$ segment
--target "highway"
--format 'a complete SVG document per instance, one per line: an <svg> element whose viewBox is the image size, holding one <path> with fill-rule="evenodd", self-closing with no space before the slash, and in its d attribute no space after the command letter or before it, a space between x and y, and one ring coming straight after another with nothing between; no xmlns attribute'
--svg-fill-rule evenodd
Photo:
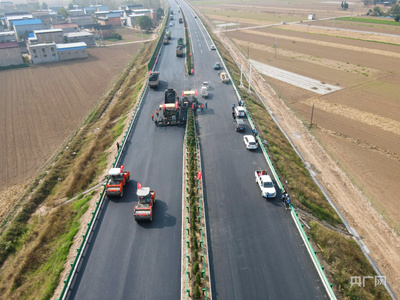
<svg viewBox="0 0 400 300"><path fill-rule="evenodd" d="M160 71L160 87L156 90L149 90L146 95L135 126L127 142L121 162L131 174L131 180L124 189L123 199L115 198L105 202L105 206L69 298L74 299L180 299L181 267L181 218L183 142L185 127L156 127L150 117L164 100L164 89L173 87L179 92L184 89L186 80L184 65L184 58L176 58L175 51L178 36L183 37L183 25L174 20L175 25L171 27L172 37L171 44L163 48L157 67ZM136 195L137 182L156 190L156 201L152 223L136 223L132 215L134 206L137 202Z"/></svg>
<svg viewBox="0 0 400 300"><path fill-rule="evenodd" d="M209 81L211 87L208 109L198 116L198 125L201 150L209 246L212 290L213 299L328 299L327 294L288 210L284 209L279 192L276 199L266 201L255 182L254 171L259 168L267 169L271 173L260 149L254 152L247 151L242 140L244 134L235 132L232 117L232 102L237 103L237 98L232 86L220 82L217 71L213 70L215 62L220 61L216 51L208 50L211 42L199 20L194 18L194 14L183 2L179 1L184 10L190 29L194 53L194 65L197 88L199 89L202 81ZM251 134L251 129L247 121L247 134Z"/></svg>
<svg viewBox="0 0 400 300"><path fill-rule="evenodd" d="M161 84L158 90L148 90L134 127L128 139L121 162L131 174L131 180L125 188L123 199L105 200L105 205L68 299L179 299L181 283L181 231L182 171L184 127L156 127L149 117L163 100L165 88L175 88L178 94L183 90L200 89L202 81L209 81L211 86L208 107L197 117L201 150L209 244L212 293L214 299L328 299L325 291L288 210L284 209L278 195L276 199L267 201L260 196L260 191L254 180L254 170L258 168L269 169L260 150L252 152L246 150L242 140L243 135L234 131L232 120L232 103L237 101L233 86L220 83L217 71L211 68L219 59L216 52L208 50L211 42L198 20L182 1L178 1L183 8L191 31L191 39L194 51L194 77L185 76L184 59L176 57L175 50L177 39L184 36L182 24L178 23L177 3L171 0L170 4L174 12L174 25L170 27L172 38L169 45L164 46L156 69L160 71ZM136 202L136 182L156 190L156 201L153 223L135 223L132 214ZM247 126L247 134L252 131Z"/></svg>

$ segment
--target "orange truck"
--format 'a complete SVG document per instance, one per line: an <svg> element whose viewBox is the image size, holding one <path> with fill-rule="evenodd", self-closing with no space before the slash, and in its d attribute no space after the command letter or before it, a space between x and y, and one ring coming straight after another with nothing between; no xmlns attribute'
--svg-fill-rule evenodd
<svg viewBox="0 0 400 300"><path fill-rule="evenodd" d="M122 197L123 195L123 189L126 183L129 182L130 178L130 172L128 171L123 172L124 166L119 167L121 168L111 168L108 174L109 175L109 179L106 186L106 195L109 197L117 196Z"/></svg>
<svg viewBox="0 0 400 300"><path fill-rule="evenodd" d="M153 209L155 202L155 191L151 191L149 187L140 187L142 188L138 188L137 193L138 203L134 208L133 215L135 219L135 221L140 221L145 220L152 221L153 215Z"/></svg>

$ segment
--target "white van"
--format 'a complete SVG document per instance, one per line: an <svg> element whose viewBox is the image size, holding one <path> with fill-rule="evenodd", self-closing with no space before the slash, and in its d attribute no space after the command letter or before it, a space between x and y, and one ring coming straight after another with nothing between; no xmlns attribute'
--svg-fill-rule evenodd
<svg viewBox="0 0 400 300"><path fill-rule="evenodd" d="M244 107L240 106L236 106L235 109L235 113L236 117L245 117L245 111Z"/></svg>

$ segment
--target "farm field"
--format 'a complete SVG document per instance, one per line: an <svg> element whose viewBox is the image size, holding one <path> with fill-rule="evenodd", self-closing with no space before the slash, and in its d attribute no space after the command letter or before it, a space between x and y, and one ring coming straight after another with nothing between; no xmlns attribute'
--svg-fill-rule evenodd
<svg viewBox="0 0 400 300"><path fill-rule="evenodd" d="M1 109L0 114L0 129L0 167L2 171L0 175L1 186L0 191L0 201L3 208L8 194L1 194L10 186L26 181L36 175L52 158L79 127L102 96L109 88L112 82L139 48L141 43L122 45L116 47L94 48L89 50L89 59L38 65L33 65L28 68L0 71L0 89L2 93L0 100Z"/></svg>
<svg viewBox="0 0 400 300"><path fill-rule="evenodd" d="M228 37L246 58L317 80L323 83L340 86L341 90L325 95L320 95L288 84L264 75L264 79L271 85L279 96L307 127L310 122L312 108L314 104L313 125L310 131L340 168L344 171L365 199L359 206L364 207L365 217L362 210L357 210L351 202L359 200L346 197L342 191L331 189L335 185L325 181L325 186L336 204L343 209L346 217L364 240L383 273L388 275L391 286L395 293L400 293L399 278L400 258L398 254L385 257L385 253L398 252L398 236L392 236L392 230L400 221L400 205L397 195L397 187L400 179L400 88L398 84L400 77L400 27L396 25L354 22L341 20L307 21L307 14L315 13L317 18L350 16L367 12L369 8L363 7L361 3L349 3L350 7L348 11L340 11L340 2L269 2L254 2L237 3L219 2L213 8L210 3L195 2L199 11L205 13L215 26L215 31ZM378 225L377 218L366 219L369 209L364 206L369 204L387 225ZM298 139L301 129L292 127L288 133L294 139ZM385 240L397 241L392 243L397 246L388 252L383 244ZM275 116L283 122L288 123L280 113L276 112ZM295 24L280 24L281 20L287 22L303 20ZM240 22L234 26L223 26L228 23ZM375 226L380 228L376 233L371 229ZM316 170L318 174L324 173L324 169ZM277 42L276 57L274 46ZM249 73L247 65L245 72Z"/></svg>

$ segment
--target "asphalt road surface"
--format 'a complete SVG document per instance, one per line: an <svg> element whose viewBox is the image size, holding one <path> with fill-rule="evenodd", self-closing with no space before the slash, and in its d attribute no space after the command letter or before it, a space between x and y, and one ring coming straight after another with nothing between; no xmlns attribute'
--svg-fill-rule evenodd
<svg viewBox="0 0 400 300"><path fill-rule="evenodd" d="M259 168L266 169L271 174L261 150L251 152L246 149L243 142L243 134L251 134L251 129L246 119L247 133L235 133L232 116L232 104L238 102L232 85L219 82L218 72L213 70L213 66L219 59L217 52L208 49L211 43L198 19L194 18L194 14L183 2L179 1L184 10L191 32L192 44L194 48L194 57L195 83L200 90L201 81L209 81L211 86L210 95L207 100L208 108L198 115L198 126L202 157L202 164L208 231L212 292L213 299L328 299L327 294L288 210L284 209L279 192L275 199L265 200L255 182L254 171Z"/></svg>
<svg viewBox="0 0 400 300"><path fill-rule="evenodd" d="M115 198L105 202L105 206L79 273L69 298L74 299L179 299L180 295L181 265L181 220L183 141L185 128L173 126L169 127L156 127L150 117L152 113L156 115L155 110L164 100L164 89L175 88L178 93L185 88L184 58L176 58L175 51L178 36L183 37L183 25L174 20L175 25L171 27L172 37L170 45L164 47L157 67L160 72L160 87L156 90L148 90L135 126L128 140L122 159L122 163L127 171L131 171L131 181L125 186L123 199ZM133 208L137 202L136 193L137 182L156 191L156 200L152 223L136 223L133 217ZM174 12L178 11L175 3Z"/></svg>

